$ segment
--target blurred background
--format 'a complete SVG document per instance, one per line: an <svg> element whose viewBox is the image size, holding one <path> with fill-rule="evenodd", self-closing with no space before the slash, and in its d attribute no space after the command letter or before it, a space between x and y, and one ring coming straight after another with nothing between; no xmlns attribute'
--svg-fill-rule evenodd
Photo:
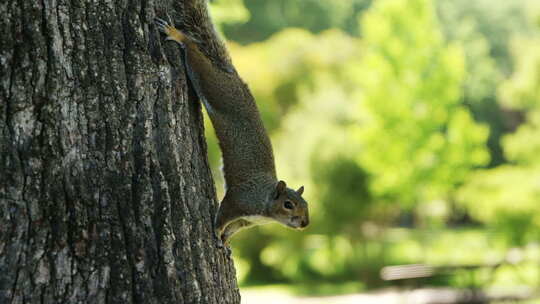
<svg viewBox="0 0 540 304"><path fill-rule="evenodd" d="M540 0L492 1L488 0L216 0L211 3L212 15L229 47L235 65L255 96L273 143L279 177L295 188L305 184L305 196L310 205L311 226L303 232L292 231L272 223L239 233L231 241L244 303L539 303L540 271ZM219 149L207 118L210 159L218 185L219 198L223 196Z"/></svg>

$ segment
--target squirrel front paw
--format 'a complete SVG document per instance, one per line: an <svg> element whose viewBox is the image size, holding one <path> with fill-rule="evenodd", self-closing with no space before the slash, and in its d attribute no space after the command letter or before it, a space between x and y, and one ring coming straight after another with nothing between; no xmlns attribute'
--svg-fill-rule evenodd
<svg viewBox="0 0 540 304"><path fill-rule="evenodd" d="M159 31L163 33L167 36L166 40L176 41L178 43L183 43L186 37L182 32L171 25L166 21L160 18L156 17L154 20L157 27L158 27Z"/></svg>

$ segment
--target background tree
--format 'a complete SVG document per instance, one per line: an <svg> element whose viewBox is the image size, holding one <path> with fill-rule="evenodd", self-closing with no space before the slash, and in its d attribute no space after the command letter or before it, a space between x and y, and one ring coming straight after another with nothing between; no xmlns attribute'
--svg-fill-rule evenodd
<svg viewBox="0 0 540 304"><path fill-rule="evenodd" d="M489 226L503 232L505 239L509 244L522 246L530 242L538 239L540 223L540 160L538 156L540 151L540 86L540 39L529 39L517 38L513 43L513 50L515 54L515 72L503 82L499 90L500 100L504 108L525 112L525 120L514 132L503 137L502 144L506 157L510 162L492 169L479 171L474 174L460 192L460 202L469 210L473 217Z"/></svg>
<svg viewBox="0 0 540 304"><path fill-rule="evenodd" d="M211 224L216 210L216 196L207 161L200 105L188 89L179 50L175 45L164 46L153 23L154 16L182 15L182 1L152 2L131 0L118 2L6 1L0 3L0 239L0 303L239 303L239 297L232 260L217 248Z"/></svg>
<svg viewBox="0 0 540 304"><path fill-rule="evenodd" d="M357 68L355 75L360 87L359 125L356 132L363 148L358 157L359 162L373 177L372 191L382 200L399 203L404 206L441 202L449 199L449 193L462 183L472 168L487 164L488 156L484 146L489 130L473 121L469 111L461 102L461 88L464 82L465 62L462 48L458 45L445 43L431 1L421 0L406 1L394 0L374 4L363 20L364 40L368 48Z"/></svg>

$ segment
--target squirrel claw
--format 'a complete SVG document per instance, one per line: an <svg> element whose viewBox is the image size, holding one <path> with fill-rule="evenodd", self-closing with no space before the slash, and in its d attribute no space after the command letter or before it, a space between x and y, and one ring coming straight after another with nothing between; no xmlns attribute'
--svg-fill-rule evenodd
<svg viewBox="0 0 540 304"><path fill-rule="evenodd" d="M160 32L166 35L166 37L165 41L174 41L178 43L183 44L184 41L186 37L182 32L177 29L172 25L168 22L160 18L155 17L154 21L157 27Z"/></svg>
<svg viewBox="0 0 540 304"><path fill-rule="evenodd" d="M166 40L175 40L170 37L170 34L172 26L166 21L160 18L156 18L158 17L154 18L154 21L157 27L160 32L166 34L167 36Z"/></svg>
<svg viewBox="0 0 540 304"><path fill-rule="evenodd" d="M155 16L154 21L159 28L162 29L168 26L169 26L168 22L160 18L156 17Z"/></svg>

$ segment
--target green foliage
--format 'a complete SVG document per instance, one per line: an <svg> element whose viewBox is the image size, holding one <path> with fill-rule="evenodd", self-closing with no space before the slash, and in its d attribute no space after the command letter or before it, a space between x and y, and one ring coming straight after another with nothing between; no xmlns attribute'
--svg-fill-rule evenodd
<svg viewBox="0 0 540 304"><path fill-rule="evenodd" d="M540 102L538 98L540 90L540 40L516 40L515 51L517 55L516 70L513 75L500 86L501 102L508 107L527 112L527 120L512 134L506 136L503 141L503 145L507 158L513 162L504 166L476 173L462 190L460 194L461 201L474 217L483 222L504 231L510 244L523 245L532 240L536 240L540 235L540 186Z"/></svg>
<svg viewBox="0 0 540 304"><path fill-rule="evenodd" d="M245 1L245 5L251 14L251 18L246 23L240 24L229 24L224 27L225 32L230 39L244 44L261 41L267 39L278 32L287 28L302 28L315 33L319 33L325 30L333 28L338 28L348 33L353 34L357 34L356 18L358 13L362 11L368 7L372 0L323 1L317 0L258 0L254 1ZM226 3L227 0L220 0Z"/></svg>
<svg viewBox="0 0 540 304"><path fill-rule="evenodd" d="M540 83L540 40L525 40L523 38L515 40L513 45L516 61L516 70L506 82L501 85L500 93L502 103L508 107L520 110L533 110L535 111L539 109Z"/></svg>
<svg viewBox="0 0 540 304"><path fill-rule="evenodd" d="M540 196L538 181L540 177L540 167L521 167L508 165L475 173L465 187L461 190L459 198L473 217L493 227L503 231L510 245L524 245L529 241L538 239L540 222L540 207L538 203Z"/></svg>
<svg viewBox="0 0 540 304"><path fill-rule="evenodd" d="M461 90L464 79L464 57L459 45L447 45L442 38L430 1L419 0L409 1L393 0L378 2L363 19L363 25L367 50L359 64L352 69L361 89L361 98L359 118L362 124L354 128L354 134L362 143L362 151L358 156L359 163L373 176L372 189L376 195L386 200L411 205L428 200L445 199L451 190L464 180L471 168L486 164L488 158L484 145L489 130L473 121L468 111L461 103Z"/></svg>
<svg viewBox="0 0 540 304"><path fill-rule="evenodd" d="M219 26L221 26L224 24L233 24L244 23L248 21L250 17L250 13L244 6L243 0L218 0L210 2L210 7L212 15L213 22Z"/></svg>
<svg viewBox="0 0 540 304"><path fill-rule="evenodd" d="M526 3L532 1L526 0L502 1L495 3L489 0L477 0L473 1L463 0L438 0L439 14L444 25L445 30L450 39L457 39L472 42L470 38L476 37L486 39L490 56L482 56L482 60L492 60L502 72L507 73L512 70L512 57L509 51L508 44L512 38L517 33L526 33L533 30L526 17ZM478 76L473 74L470 76Z"/></svg>
<svg viewBox="0 0 540 304"><path fill-rule="evenodd" d="M524 33L530 31L530 26L526 21L524 6L525 0L495 2L487 0L472 1L464 0L439 0L437 6L443 31L449 40L462 44L466 61L466 79L464 83L463 98L464 103L469 106L475 118L480 121L489 125L490 131L488 146L491 158L490 166L494 166L504 163L505 160L500 142L501 138L508 129L504 116L497 102L497 87L512 66L511 61L511 55L507 46L515 33Z"/></svg>

